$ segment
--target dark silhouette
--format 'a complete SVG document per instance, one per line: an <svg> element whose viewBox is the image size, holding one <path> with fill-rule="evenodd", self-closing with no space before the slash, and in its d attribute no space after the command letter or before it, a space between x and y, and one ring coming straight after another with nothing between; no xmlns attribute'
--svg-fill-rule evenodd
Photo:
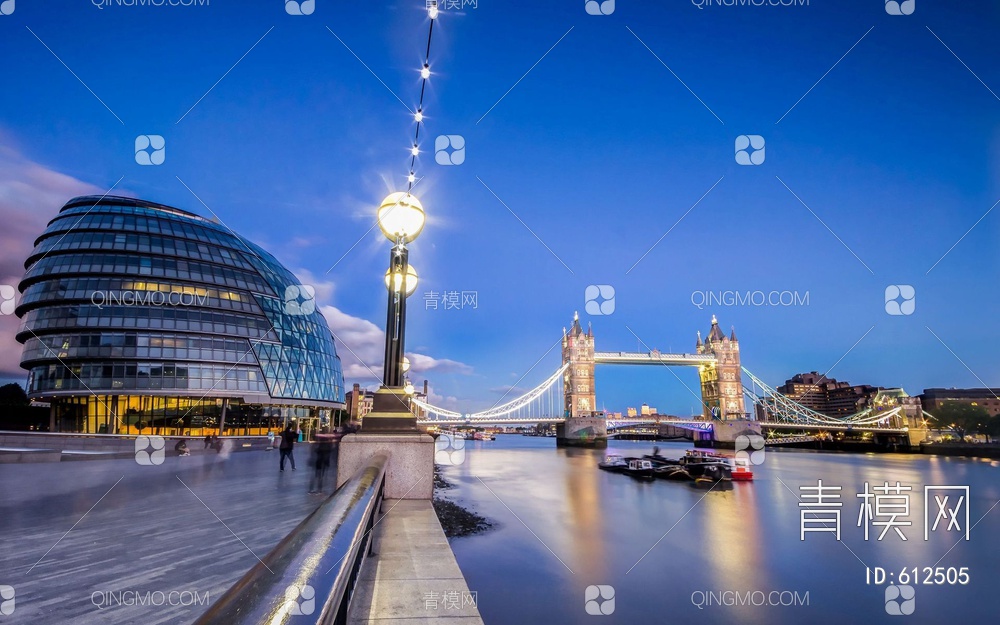
<svg viewBox="0 0 1000 625"><path fill-rule="evenodd" d="M281 442L279 446L280 457L279 464L279 470L284 471L285 458L287 457L291 464L292 471L296 470L293 452L293 448L297 438L297 433L290 423L281 434Z"/></svg>
<svg viewBox="0 0 1000 625"><path fill-rule="evenodd" d="M333 450L333 438L330 434L325 433L316 435L316 442L310 462L314 470L310 481L309 494L322 494L325 475L331 464L331 457Z"/></svg>
<svg viewBox="0 0 1000 625"><path fill-rule="evenodd" d="M204 439L204 449L207 449L212 443L212 436L209 434L207 434Z"/></svg>
<svg viewBox="0 0 1000 625"><path fill-rule="evenodd" d="M186 456L190 455L190 453L186 440L182 438L175 446L175 451L181 456Z"/></svg>

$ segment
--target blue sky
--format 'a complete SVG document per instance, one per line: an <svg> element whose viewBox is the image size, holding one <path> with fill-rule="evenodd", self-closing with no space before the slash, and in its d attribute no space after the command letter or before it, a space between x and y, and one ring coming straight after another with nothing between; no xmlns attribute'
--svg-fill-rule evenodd
<svg viewBox="0 0 1000 625"><path fill-rule="evenodd" d="M1000 197L1000 78L997 3L918 2L913 16L889 16L880 0L771 7L619 2L611 16L588 16L582 2L479 2L476 9L443 10L435 27L416 193L428 211L429 223L410 253L423 281L410 302L409 349L427 356L424 369L441 401L463 409L489 407L506 385L534 386L559 365L557 340L577 309L595 328L598 350L690 350L715 313L726 330L735 324L746 368L776 385L799 371L819 370L839 379L904 388L913 395L927 387L1000 385L997 347L1000 208L987 213ZM234 230L259 242L319 289L335 332L375 369L386 297L381 282L390 244L371 226L381 197L404 186L414 122L406 107L415 108L428 22L422 2L370 3L317 2L312 16L288 16L281 1L213 2L201 7L131 7L66 1L58 10L21 0L12 15L0 17L5 95L0 124L6 174L0 185L3 221L31 223L37 233L62 204L51 188L25 192L11 173L29 166L52 172L62 186L118 191L209 215L202 201ZM598 370L597 397L610 411L646 403L683 415L696 406L696 374L687 370L609 368ZM808 291L807 306L693 306L692 291ZM138 133L165 136L166 161L156 168L136 165L132 146ZM466 138L466 161L457 167L435 164L432 138L445 133ZM617 303L612 316L587 316L583 293L589 284L613 285ZM913 285L917 302L913 315L889 316L884 309L884 289L891 284ZM759 167L736 164L734 140L746 133L764 137L766 159ZM427 310L426 292L476 291L478 308ZM14 327L5 319L5 349L9 350ZM8 256L28 251L5 245Z"/></svg>

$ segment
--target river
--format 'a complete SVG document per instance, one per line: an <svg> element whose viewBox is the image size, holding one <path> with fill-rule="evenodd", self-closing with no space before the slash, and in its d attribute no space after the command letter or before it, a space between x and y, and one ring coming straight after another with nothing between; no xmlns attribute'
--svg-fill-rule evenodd
<svg viewBox="0 0 1000 625"><path fill-rule="evenodd" d="M487 624L629 623L768 624L899 623L900 616L888 615L886 590L905 620L922 623L955 621L996 622L995 586L1000 574L1000 506L988 513L1000 499L1000 462L915 455L842 454L768 449L752 483L725 483L713 489L668 481L643 482L597 469L604 454L641 455L652 450L650 441L611 441L608 450L557 449L555 439L500 434L495 441L468 441L464 463L443 468L442 475L456 486L444 495L493 520L497 526L487 533L453 540L452 547ZM800 500L808 502L799 486L818 486L841 486L841 542L831 532L810 532L800 541ZM868 541L858 523L866 480L873 489L889 481L893 497L881 500L884 506L909 504L909 508L872 510L899 514L876 516L875 521L910 522L909 526L890 525L883 540L876 540L884 527L871 527ZM930 528L939 514L945 515L925 542L924 486L969 486L970 541L965 541L965 511L955 505L962 491L936 491L930 499ZM665 456L679 457L689 445L658 442ZM882 584L865 582L876 566L886 570ZM587 590L604 596L589 603L598 616L587 614ZM913 489L895 498L895 482ZM944 514L937 502L949 495Z"/></svg>

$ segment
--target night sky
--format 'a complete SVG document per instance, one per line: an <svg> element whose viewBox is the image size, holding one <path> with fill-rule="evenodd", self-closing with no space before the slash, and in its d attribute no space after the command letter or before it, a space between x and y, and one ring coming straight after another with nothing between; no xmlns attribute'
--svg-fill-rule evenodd
<svg viewBox="0 0 1000 625"><path fill-rule="evenodd" d="M410 256L422 279L410 302L408 341L417 379L430 378L436 404L465 410L488 408L510 384L529 389L559 367L559 337L576 312L595 329L598 350L693 351L697 331L707 333L713 313L727 333L735 325L745 367L775 386L797 372L814 370L853 382L905 388L998 386L1000 231L1000 43L995 36L1000 4L919 0L913 15L888 15L881 0L842 2L814 0L807 6L696 6L690 2L619 2L611 15L589 15L583 2L479 2L443 10L435 25L415 188L429 219ZM289 16L280 0L245 2L212 0L208 6L150 6L17 0L13 14L0 16L4 95L0 118L0 283L17 284L34 238L70 196L108 191L177 206L221 221L269 250L317 292L338 342L349 382L377 385L366 365L379 372L389 243L372 225L379 200L405 185L429 21L422 1L386 3L317 1L313 15ZM645 402L676 415L698 410L693 369L603 368L597 374L598 403L615 412ZM720 291L798 294L801 305L693 304ZM1 373L22 382L14 317L0 317ZM164 136L164 164L141 167L133 156L136 136ZM611 285L616 293L612 315L586 313L587 285ZM461 135L466 146L457 166L435 163L435 137ZM889 285L913 286L913 314L888 314L884 295ZM766 143L761 164L740 165L735 150L740 135L758 135Z"/></svg>

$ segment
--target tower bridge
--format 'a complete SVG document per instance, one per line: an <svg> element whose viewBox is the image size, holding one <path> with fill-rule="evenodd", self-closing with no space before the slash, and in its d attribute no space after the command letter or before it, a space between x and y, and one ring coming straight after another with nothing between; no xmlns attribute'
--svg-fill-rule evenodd
<svg viewBox="0 0 1000 625"><path fill-rule="evenodd" d="M741 434L783 433L871 432L888 437L912 437L915 430L922 430L923 418L931 416L919 410L919 404L905 402L906 397L887 394L860 412L843 418L835 418L812 410L779 393L742 366L740 344L733 327L727 336L713 314L710 327L704 338L697 331L694 352L689 353L597 351L592 327L583 328L576 313L569 329L563 329L561 366L537 386L519 397L477 413L463 414L414 399L413 404L423 414L418 423L429 426L556 423L559 444L594 446L605 446L609 429L648 424L665 425L706 433L717 444L730 444ZM701 415L688 419L646 416L609 419L597 406L595 369L598 365L692 367L698 370L700 385ZM745 410L749 404L754 412Z"/></svg>

